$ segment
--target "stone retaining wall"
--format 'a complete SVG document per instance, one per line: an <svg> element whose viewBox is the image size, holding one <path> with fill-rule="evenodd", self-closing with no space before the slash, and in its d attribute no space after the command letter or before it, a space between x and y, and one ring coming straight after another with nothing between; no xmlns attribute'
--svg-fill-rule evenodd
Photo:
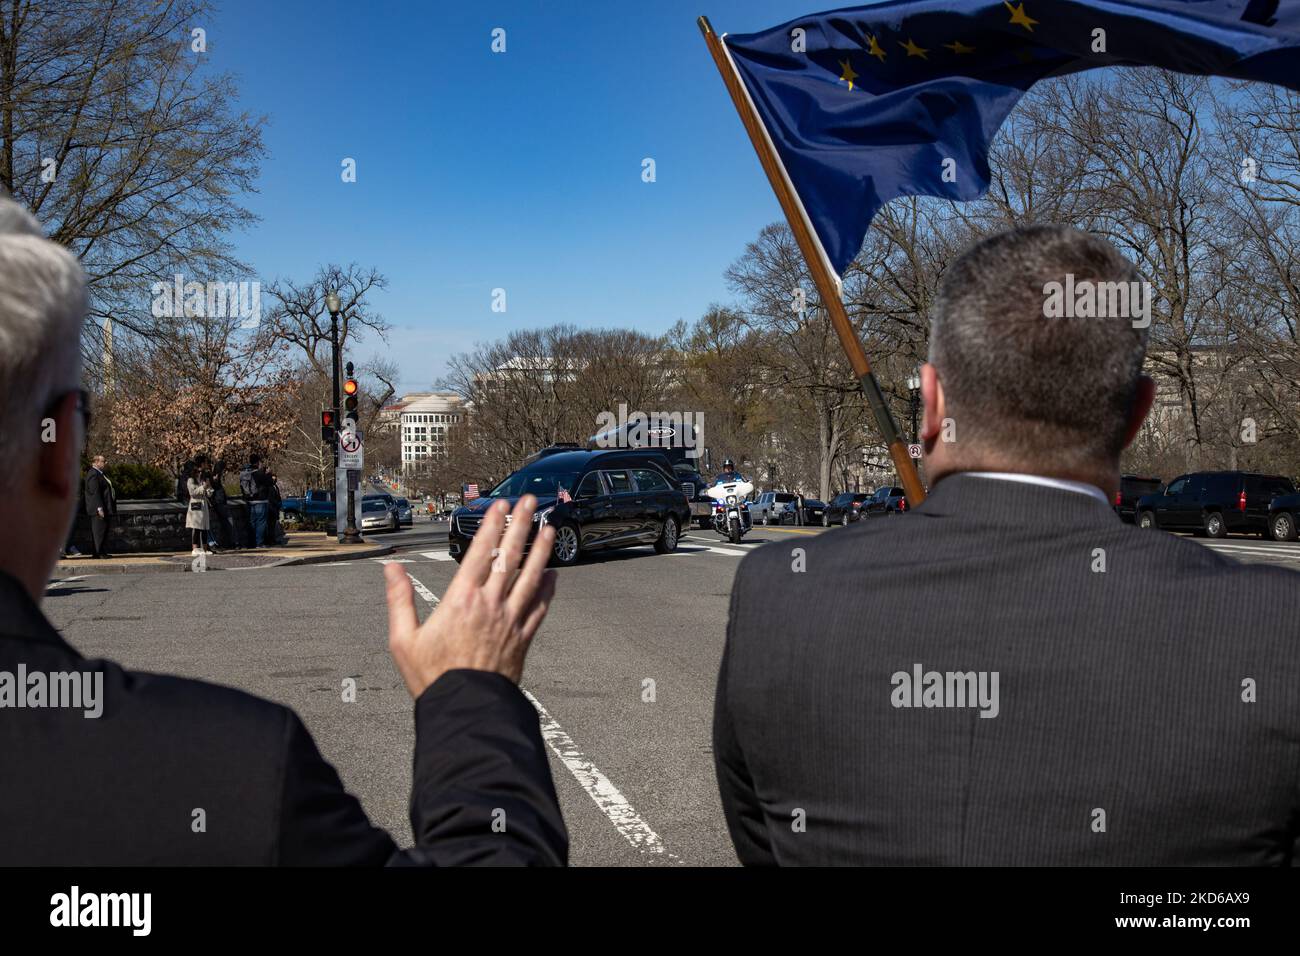
<svg viewBox="0 0 1300 956"><path fill-rule="evenodd" d="M148 552L188 552L191 547L191 531L185 527L185 506L173 499L123 500L117 503L118 514L112 519L106 548L111 554L126 554ZM227 504L233 521L240 546L250 543L251 533L246 502L239 500L229 500ZM78 513L72 543L84 554L92 553L90 518L84 511ZM224 541L219 530L217 534L219 546L229 546L230 542ZM211 512L214 523L217 516Z"/></svg>

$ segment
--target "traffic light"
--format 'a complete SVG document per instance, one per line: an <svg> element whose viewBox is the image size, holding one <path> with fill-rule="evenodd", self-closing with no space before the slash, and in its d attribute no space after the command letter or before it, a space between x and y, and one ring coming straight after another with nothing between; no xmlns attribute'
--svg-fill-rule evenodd
<svg viewBox="0 0 1300 956"><path fill-rule="evenodd" d="M348 377L343 385L343 391L345 395L344 408L344 418L350 421L351 427L355 427L359 419L358 408L358 393L359 387L356 379L352 377L353 371L352 363L348 362L347 367Z"/></svg>
<svg viewBox="0 0 1300 956"><path fill-rule="evenodd" d="M337 414L336 409L326 409L321 411L321 433L322 441L331 445L335 440L336 436Z"/></svg>

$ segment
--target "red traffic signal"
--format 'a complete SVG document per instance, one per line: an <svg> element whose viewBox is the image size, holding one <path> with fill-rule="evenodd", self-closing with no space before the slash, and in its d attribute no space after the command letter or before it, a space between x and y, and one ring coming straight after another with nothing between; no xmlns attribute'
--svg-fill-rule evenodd
<svg viewBox="0 0 1300 956"><path fill-rule="evenodd" d="M348 378L343 385L343 390L346 395L351 396L356 395L358 391L358 382L353 378Z"/></svg>

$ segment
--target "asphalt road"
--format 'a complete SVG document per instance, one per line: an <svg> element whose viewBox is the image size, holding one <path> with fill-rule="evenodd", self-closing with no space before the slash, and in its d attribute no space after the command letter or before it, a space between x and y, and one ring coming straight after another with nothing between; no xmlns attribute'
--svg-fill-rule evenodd
<svg viewBox="0 0 1300 956"><path fill-rule="evenodd" d="M572 862L581 865L731 865L734 861L715 789L710 742L712 698L733 575L743 554L760 546L790 546L821 529L757 529L738 547L711 533L692 532L675 555L657 556L648 546L597 556L560 573L557 597L530 656L523 686L543 712L543 729L572 842ZM387 654L381 563L396 560L418 583L419 603L430 610L457 568L445 551L446 525L417 521L415 529L374 537L398 548L389 558L300 567L177 574L113 574L52 583L44 609L64 635L87 656L107 656L136 669L171 672L228 684L291 706L303 717L323 751L372 818L403 844L412 842L407 814L413 739L411 702ZM1203 544L1247 562L1272 562L1300 570L1300 546L1240 537ZM357 684L357 702L344 703L342 687L348 677Z"/></svg>

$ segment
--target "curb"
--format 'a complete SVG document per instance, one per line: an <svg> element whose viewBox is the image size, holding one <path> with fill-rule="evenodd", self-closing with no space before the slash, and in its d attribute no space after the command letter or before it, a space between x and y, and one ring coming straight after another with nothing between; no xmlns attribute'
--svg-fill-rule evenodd
<svg viewBox="0 0 1300 956"><path fill-rule="evenodd" d="M158 561L146 563L132 564L108 564L101 562L92 562L57 566L54 573L61 577L86 576L113 574L166 573L183 573L192 571L189 561ZM301 556L289 556L268 563L246 567L228 568L209 567L208 571L254 571L278 567L301 566L339 561L357 560L382 556L393 553L395 547L391 545L381 545L351 551Z"/></svg>

